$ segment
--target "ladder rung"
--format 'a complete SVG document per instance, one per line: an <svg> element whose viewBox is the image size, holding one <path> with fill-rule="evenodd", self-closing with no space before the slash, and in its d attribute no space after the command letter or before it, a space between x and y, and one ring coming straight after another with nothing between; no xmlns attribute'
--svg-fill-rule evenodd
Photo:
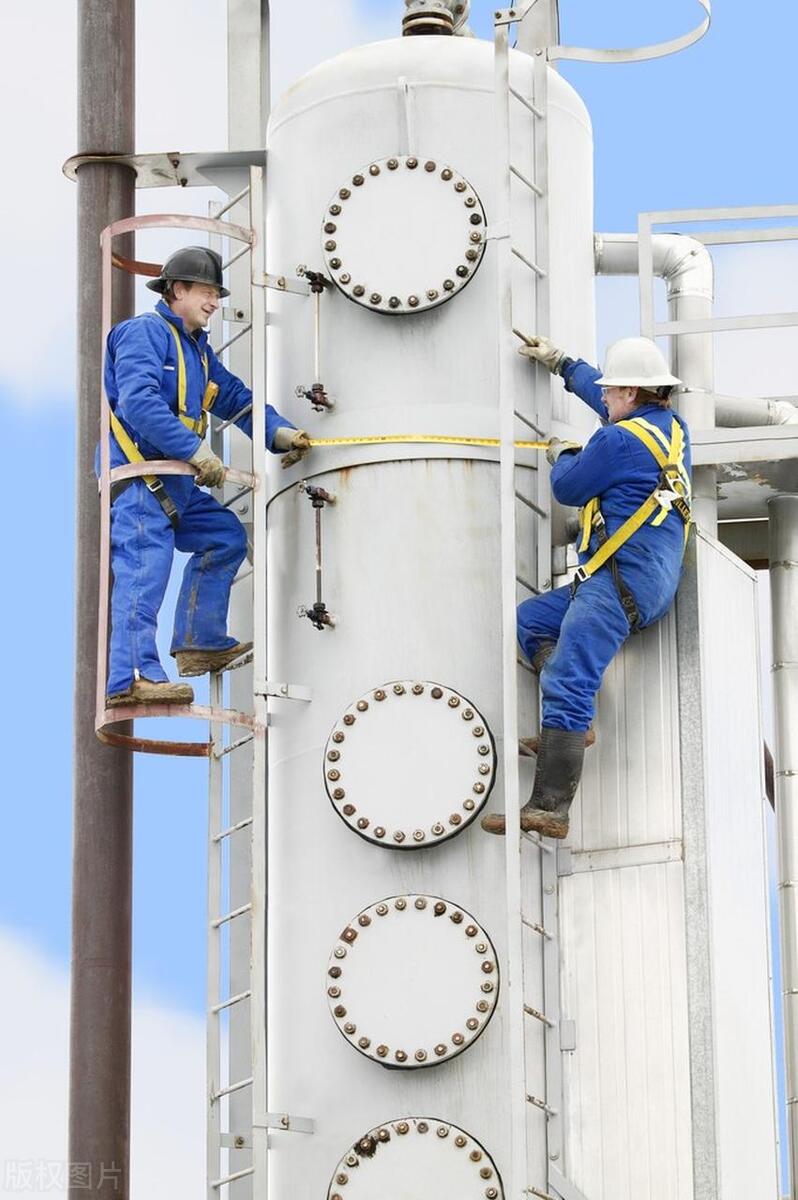
<svg viewBox="0 0 798 1200"><path fill-rule="evenodd" d="M526 1193L539 1198L539 1200L558 1200L548 1192L542 1191L534 1187L530 1187L526 1189Z"/></svg>
<svg viewBox="0 0 798 1200"><path fill-rule="evenodd" d="M517 410L514 410L515 417L521 421L541 437L544 437L544 431L539 428L533 421Z"/></svg>
<svg viewBox="0 0 798 1200"><path fill-rule="evenodd" d="M215 1102L224 1097L252 1085L253 1081L252 1077L250 1077L227 1086L212 1094L211 1100Z"/></svg>
<svg viewBox="0 0 798 1200"><path fill-rule="evenodd" d="M246 990L218 1003L211 1008L212 1014L217 1014L224 1010L229 1008L246 999L251 997L251 990Z"/></svg>
<svg viewBox="0 0 798 1200"><path fill-rule="evenodd" d="M526 917L522 917L522 923L526 926L542 936L547 940L553 940L553 934L545 929L541 924L532 921Z"/></svg>
<svg viewBox="0 0 798 1200"><path fill-rule="evenodd" d="M217 843L221 841L242 829L252 825L252 817L242 820L222 830L213 837L213 841Z"/></svg>
<svg viewBox="0 0 798 1200"><path fill-rule="evenodd" d="M516 99L536 117L540 119L544 119L544 113L532 102L515 89L510 86L509 90L512 96Z"/></svg>
<svg viewBox="0 0 798 1200"><path fill-rule="evenodd" d="M241 737L218 751L214 751L214 758L218 760L231 753L242 746L253 740L254 735L250 733Z"/></svg>
<svg viewBox="0 0 798 1200"><path fill-rule="evenodd" d="M545 1101L531 1095L527 1093L526 1098L527 1102L528 1102L546 1113L547 1116L557 1116L557 1110L548 1105Z"/></svg>
<svg viewBox="0 0 798 1200"><path fill-rule="evenodd" d="M539 506L522 493L516 490L515 495L517 499L518 499L542 518L547 518L548 514Z"/></svg>
<svg viewBox="0 0 798 1200"><path fill-rule="evenodd" d="M549 1028L554 1028L554 1023L541 1012L528 1005L524 1004L524 1013L538 1020Z"/></svg>
<svg viewBox="0 0 798 1200"><path fill-rule="evenodd" d="M230 259L223 263L222 268L223 272L246 254L251 253L252 249L251 245L246 244L242 249L235 254Z"/></svg>
<svg viewBox="0 0 798 1200"><path fill-rule="evenodd" d="M232 417L220 424L215 426L214 433L221 433L241 419L252 411L252 404L250 403L242 408Z"/></svg>
<svg viewBox="0 0 798 1200"><path fill-rule="evenodd" d="M526 185L538 197L542 197L544 193L542 188L535 182L526 176L512 164L510 164L510 173Z"/></svg>
<svg viewBox="0 0 798 1200"><path fill-rule="evenodd" d="M531 831L522 831L522 836L534 844L543 852L547 854L552 854L555 852L553 848L543 842L540 838L535 836Z"/></svg>
<svg viewBox="0 0 798 1200"><path fill-rule="evenodd" d="M214 929L217 929L226 923L231 921L236 918L249 912L252 907L251 903L247 903L212 921L211 924Z"/></svg>
<svg viewBox="0 0 798 1200"><path fill-rule="evenodd" d="M222 507L229 508L255 489L251 486L246 486L240 490L229 499L223 503Z"/></svg>
<svg viewBox="0 0 798 1200"><path fill-rule="evenodd" d="M244 326L239 331L229 338L218 347L213 348L216 355L220 355L242 337L252 330L252 326L251 322Z"/></svg>
<svg viewBox="0 0 798 1200"><path fill-rule="evenodd" d="M236 1181L254 1175L254 1167L250 1167L230 1174L212 1182L211 1187L217 1190Z"/></svg>
<svg viewBox="0 0 798 1200"><path fill-rule="evenodd" d="M244 581L249 578L253 575L253 567L248 567L247 569L240 573L234 578L233 583L234 585Z"/></svg>
<svg viewBox="0 0 798 1200"><path fill-rule="evenodd" d="M532 667L532 666L524 661L519 657L516 658L517 665L521 667L527 671L532 674L536 674L536 671Z"/></svg>
<svg viewBox="0 0 798 1200"><path fill-rule="evenodd" d="M536 588L533 584L520 575L516 575L516 579L517 583L524 587L535 595L541 595L540 590Z"/></svg>
<svg viewBox="0 0 798 1200"><path fill-rule="evenodd" d="M217 220L223 215L229 211L238 203L248 195L250 191L249 185L248 185L233 197L222 207L216 212L215 217Z"/></svg>
<svg viewBox="0 0 798 1200"><path fill-rule="evenodd" d="M548 273L536 263L529 259L519 250L515 247L511 247L512 253L540 278L546 278Z"/></svg>

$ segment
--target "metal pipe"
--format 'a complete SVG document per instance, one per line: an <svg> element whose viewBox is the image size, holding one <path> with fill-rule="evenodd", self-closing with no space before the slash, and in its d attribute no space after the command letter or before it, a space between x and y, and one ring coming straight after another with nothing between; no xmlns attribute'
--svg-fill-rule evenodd
<svg viewBox="0 0 798 1200"><path fill-rule="evenodd" d="M674 320L711 318L714 293L712 258L704 245L685 234L655 234L652 239L653 272L666 282L669 315ZM677 335L672 339L671 369L684 381L686 390L679 395L678 409L692 429L715 428L713 343L711 333ZM638 275L638 234L598 234L595 238L595 265L597 274L614 275ZM693 471L693 515L697 523L715 536L717 532L717 497L714 467L701 467Z"/></svg>
<svg viewBox="0 0 798 1200"><path fill-rule="evenodd" d="M778 855L781 944L781 973L783 998L788 1137L791 1183L789 1197L798 1200L798 620L798 494L784 494L768 501L773 693L775 712L775 797Z"/></svg>
<svg viewBox="0 0 798 1200"><path fill-rule="evenodd" d="M78 276L77 280L78 390L76 449L76 619L74 703L74 806L69 1121L69 1162L85 1164L94 1181L113 1165L115 1200L129 1200L132 847L132 756L129 750L100 744L94 733L99 577L99 509L93 459L99 429L102 366L100 232L108 224L134 212L134 172L124 165L90 162L78 168ZM129 154L135 152L134 121L135 0L79 0L78 53L79 100L78 149L81 153ZM113 284L112 313L115 322L134 313L134 278L119 270ZM133 238L120 239L120 253L135 258ZM71 1200L85 1194L83 1178L68 1187ZM130 723L120 723L119 730L131 734Z"/></svg>

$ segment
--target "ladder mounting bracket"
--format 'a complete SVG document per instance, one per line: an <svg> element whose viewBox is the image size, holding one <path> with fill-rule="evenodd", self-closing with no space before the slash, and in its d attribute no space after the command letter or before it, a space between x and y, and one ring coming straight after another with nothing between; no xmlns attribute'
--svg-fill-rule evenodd
<svg viewBox="0 0 798 1200"><path fill-rule="evenodd" d="M299 685L268 680L260 680L255 683L255 695L307 702L312 701L312 689Z"/></svg>
<svg viewBox="0 0 798 1200"><path fill-rule="evenodd" d="M573 874L573 867L570 847L557 847L557 873L559 877L566 876Z"/></svg>
<svg viewBox="0 0 798 1200"><path fill-rule="evenodd" d="M278 1130L308 1134L315 1133L315 1121L310 1118L297 1117L284 1113L265 1113L263 1118L253 1122L253 1128L260 1129Z"/></svg>

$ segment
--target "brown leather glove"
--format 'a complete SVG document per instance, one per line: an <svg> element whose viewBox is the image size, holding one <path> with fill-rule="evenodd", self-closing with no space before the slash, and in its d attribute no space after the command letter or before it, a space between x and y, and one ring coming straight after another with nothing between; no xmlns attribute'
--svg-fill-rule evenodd
<svg viewBox="0 0 798 1200"><path fill-rule="evenodd" d="M221 487L225 481L226 469L225 464L213 452L207 443L203 440L195 453L188 461L197 468L196 485L206 487Z"/></svg>
<svg viewBox="0 0 798 1200"><path fill-rule="evenodd" d="M284 426L276 431L273 441L274 449L280 451L285 450L289 451L281 459L283 470L302 460L311 448L309 434L303 430L297 430Z"/></svg>
<svg viewBox="0 0 798 1200"><path fill-rule="evenodd" d="M562 363L567 356L565 352L554 345L551 340L544 336L533 335L527 338L525 344L520 347L518 352L523 356L539 363L547 368L553 374L557 374Z"/></svg>

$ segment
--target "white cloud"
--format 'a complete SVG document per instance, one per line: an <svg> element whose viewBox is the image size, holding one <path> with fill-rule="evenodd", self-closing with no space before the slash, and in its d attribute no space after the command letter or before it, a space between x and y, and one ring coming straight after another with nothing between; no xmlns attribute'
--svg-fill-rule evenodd
<svg viewBox="0 0 798 1200"><path fill-rule="evenodd" d="M39 0L34 4L0 5L0 109L3 113L0 152L7 167L0 199L0 221L4 230L3 259L4 283L0 316L6 334L0 366L0 400L31 405L45 399L73 402L75 389L76 185L62 176L61 165L77 148L77 5L57 0ZM223 149L227 143L226 81L226 4L219 0L137 0L137 149L141 151ZM398 32L401 4L396 0L384 18L360 8L356 0L304 0L300 25L296 0L272 0L272 56L275 94L318 62L344 48ZM211 190L165 189L139 195L140 211L188 211L206 213Z"/></svg>
<svg viewBox="0 0 798 1200"><path fill-rule="evenodd" d="M67 1152L68 1036L69 985L67 971L8 928L0 930L0 976L6 983L0 994L0 1026L6 1033L0 1065L0 1200L66 1196L63 1182ZM197 1017L146 999L134 1002L131 1165L133 1200L173 1200L177 1196L201 1195L204 1190L204 1025Z"/></svg>

